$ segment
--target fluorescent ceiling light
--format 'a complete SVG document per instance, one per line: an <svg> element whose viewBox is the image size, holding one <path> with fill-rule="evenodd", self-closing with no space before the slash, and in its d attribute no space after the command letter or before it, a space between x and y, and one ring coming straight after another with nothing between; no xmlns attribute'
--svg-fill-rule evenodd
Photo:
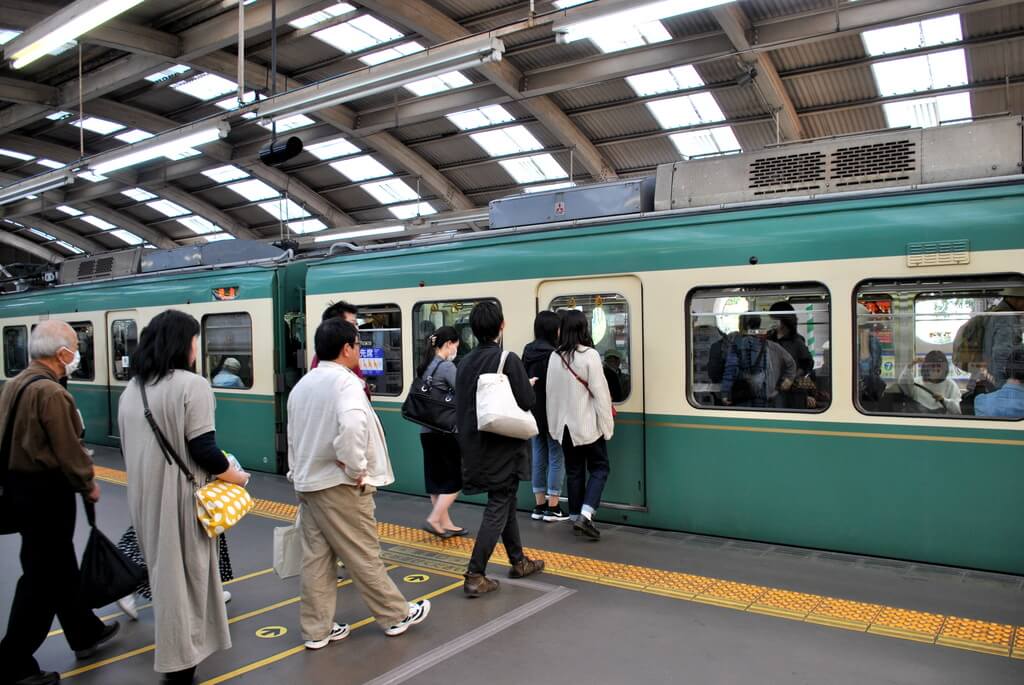
<svg viewBox="0 0 1024 685"><path fill-rule="evenodd" d="M93 183L101 182L107 180L107 177L95 172L91 171L81 171L77 173L77 177L87 180Z"/></svg>
<svg viewBox="0 0 1024 685"><path fill-rule="evenodd" d="M418 194L401 179L391 179L387 180L363 184L360 187L382 204L388 204L418 199Z"/></svg>
<svg viewBox="0 0 1024 685"><path fill-rule="evenodd" d="M186 159L201 155L201 152L192 148L186 148L179 150L175 148L167 152L164 156L165 158L173 161Z"/></svg>
<svg viewBox="0 0 1024 685"><path fill-rule="evenodd" d="M550 154L542 154L528 157L509 160L500 160L500 164L519 184L531 183L568 177L566 173Z"/></svg>
<svg viewBox="0 0 1024 685"><path fill-rule="evenodd" d="M297 234L305 234L322 230L326 228L325 224L319 220L315 219L307 219L309 220L295 221L288 224L288 228L293 232Z"/></svg>
<svg viewBox="0 0 1024 685"><path fill-rule="evenodd" d="M463 131L515 121L513 116L501 105L490 105L484 107L447 114L446 118Z"/></svg>
<svg viewBox="0 0 1024 685"><path fill-rule="evenodd" d="M726 118L715 99L711 93L698 93L692 95L651 102L646 104L651 114L655 117L662 128L675 128L722 121Z"/></svg>
<svg viewBox="0 0 1024 685"><path fill-rule="evenodd" d="M333 140L317 143L305 147L304 151L309 153L321 160L327 160L349 155L357 154L361 151L346 139L342 138L338 138Z"/></svg>
<svg viewBox="0 0 1024 685"><path fill-rule="evenodd" d="M392 171L369 155L364 155L357 157L338 161L330 163L332 167L351 181L355 182L392 175Z"/></svg>
<svg viewBox="0 0 1024 685"><path fill-rule="evenodd" d="M666 0L639 2L635 0L604 0L591 7L583 7L567 12L565 16L554 19L552 29L560 42L570 42L588 38L592 39L606 52L669 39L670 38L659 20L728 3L733 0Z"/></svg>
<svg viewBox="0 0 1024 685"><path fill-rule="evenodd" d="M297 29L305 29L338 16L355 11L353 6L344 2L343 1L314 13L308 14L289 22L289 25Z"/></svg>
<svg viewBox="0 0 1024 685"><path fill-rule="evenodd" d="M126 128L124 125L97 117L88 117L83 120L77 120L71 123L71 125L81 128L103 135L108 135Z"/></svg>
<svg viewBox="0 0 1024 685"><path fill-rule="evenodd" d="M53 241L57 239L55 237L36 228L29 227L28 230L31 233L46 240Z"/></svg>
<svg viewBox="0 0 1024 685"><path fill-rule="evenodd" d="M259 207L280 221L288 221L292 219L298 219L310 216L310 213L290 199L284 198L279 198L267 202L259 203Z"/></svg>
<svg viewBox="0 0 1024 685"><path fill-rule="evenodd" d="M55 243L64 249L65 249L77 255L84 254L84 250L72 245L67 242L62 240L59 240Z"/></svg>
<svg viewBox="0 0 1024 685"><path fill-rule="evenodd" d="M225 183L243 178L247 178L249 174L241 169L233 165L225 165L212 169L204 170L201 173L211 179L218 183Z"/></svg>
<svg viewBox="0 0 1024 685"><path fill-rule="evenodd" d="M177 75L191 71L189 66L178 64L161 71L145 77L145 80L155 83L169 79Z"/></svg>
<svg viewBox="0 0 1024 685"><path fill-rule="evenodd" d="M195 77L173 84L171 88L200 100L208 101L236 90L236 84L232 81L211 73L204 73Z"/></svg>
<svg viewBox="0 0 1024 685"><path fill-rule="evenodd" d="M302 114L296 114L275 119L277 132L280 133L308 126L316 123L314 120ZM272 125L270 121L260 121L259 124L268 130L272 130Z"/></svg>
<svg viewBox="0 0 1024 685"><path fill-rule="evenodd" d="M125 243L132 246L136 246L144 243L143 239L133 233L123 229L117 229L110 232L110 234L115 236Z"/></svg>
<svg viewBox="0 0 1024 685"><path fill-rule="evenodd" d="M954 14L943 17L867 31L861 34L865 49L869 55L874 56L896 53L914 49L961 41L963 39L960 16Z"/></svg>
<svg viewBox="0 0 1024 685"><path fill-rule="evenodd" d="M527 187L522 190L526 193L532 193L552 191L570 188L572 188L576 186L575 182L567 181L556 183L537 185Z"/></svg>
<svg viewBox="0 0 1024 685"><path fill-rule="evenodd" d="M81 216L83 212L67 205L58 205L56 209L70 216L76 217Z"/></svg>
<svg viewBox="0 0 1024 685"><path fill-rule="evenodd" d="M66 165L57 161L45 158L35 159L35 163L51 169L60 169L65 167Z"/></svg>
<svg viewBox="0 0 1024 685"><path fill-rule="evenodd" d="M153 134L137 129L132 129L127 132L115 135L115 138L125 143L132 144L153 137Z"/></svg>
<svg viewBox="0 0 1024 685"><path fill-rule="evenodd" d="M58 111L46 116L48 120L56 121L64 119L71 116L71 112L65 111Z"/></svg>
<svg viewBox="0 0 1024 685"><path fill-rule="evenodd" d="M491 156L501 156L543 149L543 145L522 125L470 134L471 138L478 144Z"/></svg>
<svg viewBox="0 0 1024 685"><path fill-rule="evenodd" d="M33 176L0 188L0 205L7 204L37 194L56 189L73 182L75 177L70 169L62 169Z"/></svg>
<svg viewBox="0 0 1024 685"><path fill-rule="evenodd" d="M166 216L171 218L189 214L189 210L186 209L177 204L165 199L161 199L152 202L148 202L146 206Z"/></svg>
<svg viewBox="0 0 1024 685"><path fill-rule="evenodd" d="M121 192L121 194L139 202L143 202L157 197L156 195L140 188L132 188Z"/></svg>
<svg viewBox="0 0 1024 685"><path fill-rule="evenodd" d="M364 15L347 22L326 28L311 35L343 52L351 54L388 42L402 38L402 34L388 25L369 15Z"/></svg>
<svg viewBox="0 0 1024 685"><path fill-rule="evenodd" d="M627 76L626 81L638 96L645 97L682 90L704 87L705 83L691 64L662 70Z"/></svg>
<svg viewBox="0 0 1024 685"><path fill-rule="evenodd" d="M387 226L376 228L349 231L320 236L316 237L314 242L318 243L357 238L398 233L404 232L404 226L398 225L394 226Z"/></svg>
<svg viewBox="0 0 1024 685"><path fill-rule="evenodd" d="M5 45L12 40L21 34L21 31L5 29L0 29L0 45Z"/></svg>
<svg viewBox="0 0 1024 685"><path fill-rule="evenodd" d="M882 96L889 96L966 85L968 81L965 52L962 48L943 52L876 63L871 65L879 91Z"/></svg>
<svg viewBox="0 0 1024 685"><path fill-rule="evenodd" d="M224 229L210 221L202 217L193 215L177 219L177 221L197 235L205 235L219 233L223 233Z"/></svg>
<svg viewBox="0 0 1024 685"><path fill-rule="evenodd" d="M22 161L30 161L34 159L33 155L29 155L8 149L4 148L0 148L0 156L4 156L16 159Z"/></svg>
<svg viewBox="0 0 1024 685"><path fill-rule="evenodd" d="M90 215L81 215L80 219L102 230L111 230L117 228L117 226L98 217Z"/></svg>
<svg viewBox="0 0 1024 685"><path fill-rule="evenodd" d="M450 72L409 83L403 86L408 90L416 95L421 97L453 89L472 85L472 82L459 71Z"/></svg>
<svg viewBox="0 0 1024 685"><path fill-rule="evenodd" d="M436 210L431 204L424 202L418 202L414 203L388 207L388 210L397 218L403 220L409 220L419 216L425 216L435 214Z"/></svg>
<svg viewBox="0 0 1024 685"><path fill-rule="evenodd" d="M96 173L103 174L147 161L155 158L179 154L192 147L215 141L227 134L229 128L225 122L201 122L159 135L145 141L101 155L90 161L89 166Z"/></svg>
<svg viewBox="0 0 1024 685"><path fill-rule="evenodd" d="M883 107L889 127L932 127L944 122L969 119L973 116L969 92L948 95L922 98L899 102L885 103Z"/></svg>
<svg viewBox="0 0 1024 685"><path fill-rule="evenodd" d="M741 147L731 127L725 126L704 130L678 133L669 136L673 143L682 155L688 158L726 153L741 152Z"/></svg>
<svg viewBox="0 0 1024 685"><path fill-rule="evenodd" d="M203 236L207 243L229 240L234 240L235 237L227 233L217 233L213 234L207 234Z"/></svg>
<svg viewBox="0 0 1024 685"><path fill-rule="evenodd" d="M491 36L483 35L458 40L386 63L315 83L266 100L258 109L260 116L304 113L390 90L411 83L466 67L471 67L500 60L504 50L502 41Z"/></svg>
<svg viewBox="0 0 1024 685"><path fill-rule="evenodd" d="M395 46L359 56L359 60L365 64L370 66L374 66L380 64L405 56L419 52L424 51L424 46L416 41L410 41Z"/></svg>
<svg viewBox="0 0 1024 685"><path fill-rule="evenodd" d="M249 201L255 201L277 197L281 194L278 191L259 179L253 179L228 185L227 188Z"/></svg>
<svg viewBox="0 0 1024 685"><path fill-rule="evenodd" d="M78 0L51 15L4 47L4 57L12 60L13 69L20 69L140 3L143 0Z"/></svg>

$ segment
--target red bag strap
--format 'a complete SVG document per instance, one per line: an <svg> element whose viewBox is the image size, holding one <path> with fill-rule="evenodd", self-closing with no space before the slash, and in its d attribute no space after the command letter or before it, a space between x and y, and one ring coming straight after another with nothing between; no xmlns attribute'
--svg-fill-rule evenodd
<svg viewBox="0 0 1024 685"><path fill-rule="evenodd" d="M592 400L594 396L589 386L588 382L581 378L572 368L563 355L560 354L559 357L566 369L574 376L577 381L583 385L586 389Z"/></svg>

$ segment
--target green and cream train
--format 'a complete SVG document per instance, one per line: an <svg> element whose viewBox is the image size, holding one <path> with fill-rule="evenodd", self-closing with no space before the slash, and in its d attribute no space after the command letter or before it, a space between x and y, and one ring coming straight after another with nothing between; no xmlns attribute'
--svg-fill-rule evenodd
<svg viewBox="0 0 1024 685"><path fill-rule="evenodd" d="M423 493L418 427L401 420L400 407L430 331L452 324L462 335L461 353L474 346L467 315L480 300L498 300L506 318L504 346L519 353L530 340L537 310L574 308L584 311L619 392L615 435L610 444L611 473L600 518L612 522L1024 574L1024 417L980 417L966 401L986 368L961 370L952 362L957 332L974 318L996 312L1017 325L1014 344L1020 347L1022 314L1006 316L1005 297L1024 285L1024 185L1020 120L1003 120L824 140L660 167L655 179L521 196L491 203L491 229L464 237L353 244L340 255L299 261L281 257L221 266L214 254L184 261L207 264L172 270L173 260L143 253L134 274L4 295L0 300L4 377L22 368L31 325L49 316L64 319L79 331L84 365L70 385L86 420L89 441L116 445L116 399L131 373L131 348L148 320L170 306L192 313L202 323L200 371L216 386L218 439L250 469L285 471L286 394L308 363L313 332L325 307L341 298L359 306L363 366L388 437L399 492ZM790 308L815 363L805 404L756 408L728 405L707 364L744 314L761 314L760 329L772 327L779 307ZM900 399L925 354L941 350L963 405L937 413ZM868 399L862 361L868 357L885 393ZM524 484L521 505L533 500Z"/></svg>

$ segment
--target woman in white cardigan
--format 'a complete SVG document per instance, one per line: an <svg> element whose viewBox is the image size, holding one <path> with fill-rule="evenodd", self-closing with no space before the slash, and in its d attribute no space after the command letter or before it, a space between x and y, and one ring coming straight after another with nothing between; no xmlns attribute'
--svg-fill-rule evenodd
<svg viewBox="0 0 1024 685"><path fill-rule="evenodd" d="M593 345L586 316L580 311L572 310L567 312L561 326L558 348L552 354L547 370L546 385L549 433L553 439L561 441L565 458L570 516L574 519L574 533L598 541L600 533L592 521L610 472L606 441L612 438L614 427L611 398L600 355Z"/></svg>

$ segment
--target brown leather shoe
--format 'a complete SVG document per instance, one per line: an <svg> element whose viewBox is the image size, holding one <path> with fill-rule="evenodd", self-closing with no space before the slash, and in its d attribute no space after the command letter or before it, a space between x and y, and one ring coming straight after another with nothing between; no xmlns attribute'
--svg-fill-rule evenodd
<svg viewBox="0 0 1024 685"><path fill-rule="evenodd" d="M478 597L484 594L494 592L499 589L499 582L489 578L482 574L474 573L465 573L464 593L471 598Z"/></svg>
<svg viewBox="0 0 1024 685"><path fill-rule="evenodd" d="M508 574L510 578L523 578L542 571L545 567L545 562L542 560L533 560L525 557L521 560L513 565Z"/></svg>

